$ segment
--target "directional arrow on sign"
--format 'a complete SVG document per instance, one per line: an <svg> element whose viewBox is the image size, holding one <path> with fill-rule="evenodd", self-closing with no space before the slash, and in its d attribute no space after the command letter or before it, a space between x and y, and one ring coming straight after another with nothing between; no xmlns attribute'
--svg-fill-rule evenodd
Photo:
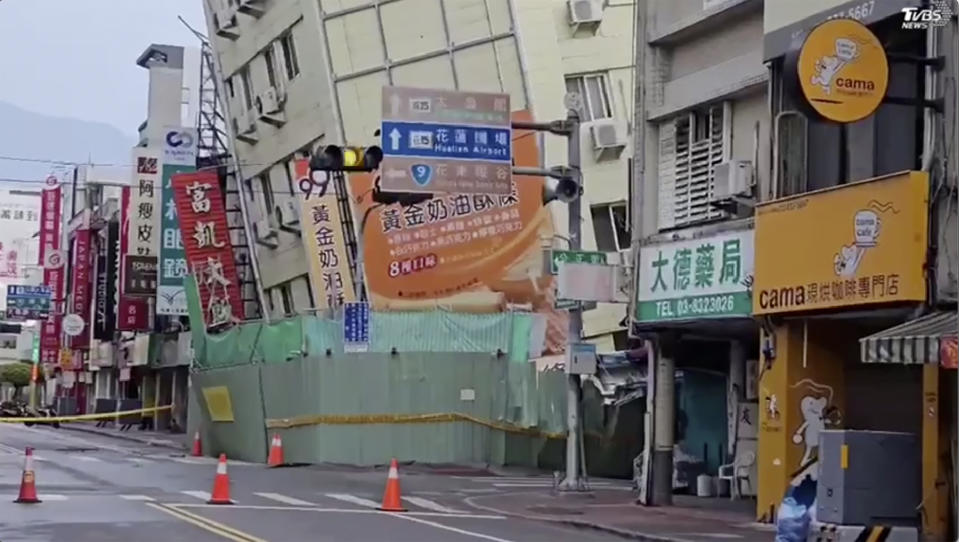
<svg viewBox="0 0 959 542"><path fill-rule="evenodd" d="M395 128L390 132L389 137L391 141L391 146L392 150L398 150L401 136L399 130Z"/></svg>

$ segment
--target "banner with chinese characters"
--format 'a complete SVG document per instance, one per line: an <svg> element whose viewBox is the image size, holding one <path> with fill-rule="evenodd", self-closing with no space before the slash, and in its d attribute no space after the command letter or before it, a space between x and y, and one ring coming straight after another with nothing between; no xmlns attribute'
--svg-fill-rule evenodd
<svg viewBox="0 0 959 542"><path fill-rule="evenodd" d="M315 307L321 309L341 306L345 303L356 300L349 258L346 245L336 186L331 177L322 196L319 191L299 195L301 221L303 232L303 242L309 267L309 272ZM299 180L309 177L309 166L307 160L300 160L295 163L296 186L300 186Z"/></svg>
<svg viewBox="0 0 959 542"><path fill-rule="evenodd" d="M111 221L97 237L97 244L95 289L94 326L93 331L95 339L108 342L112 341L116 326L115 301L117 277L117 245L119 238L119 224Z"/></svg>
<svg viewBox="0 0 959 542"><path fill-rule="evenodd" d="M172 177L172 186L186 255L187 267L196 280L206 327L210 328L241 321L244 317L242 300L228 227L223 197L220 188L217 171L200 171L202 172L179 174Z"/></svg>
<svg viewBox="0 0 959 542"><path fill-rule="evenodd" d="M135 169L128 201L123 210L126 214L124 234L127 241L127 253L139 256L156 256L160 226L160 213L158 209L159 199L159 153L156 149L139 147L134 149L133 154Z"/></svg>
<svg viewBox="0 0 959 542"><path fill-rule="evenodd" d="M24 268L35 264L32 260L36 250L37 242L35 238L37 222L41 213L42 200L32 193L23 193L16 191L0 190L0 279L16 279L24 277Z"/></svg>
<svg viewBox="0 0 959 542"><path fill-rule="evenodd" d="M65 267L66 259L61 250L61 186L41 190L40 231L39 263L43 268L43 283L50 288L51 302L51 314L42 324L40 336L40 361L45 364L56 364L59 358L61 345L61 325Z"/></svg>
<svg viewBox="0 0 959 542"><path fill-rule="evenodd" d="M133 192L139 189L135 182L134 186L123 188L121 198L121 229L119 242L120 264L118 271L119 277L119 292L116 312L117 330L125 331L149 330L149 299L155 296L157 288L156 282L157 260L155 254L143 255L131 253L131 242L137 235L137 231L130 232L135 225L130 216L137 210L132 204ZM154 186L150 183L151 191Z"/></svg>
<svg viewBox="0 0 959 542"><path fill-rule="evenodd" d="M509 304L531 304L535 311L553 314L553 277L542 275L543 261L542 240L551 240L554 234L550 210L542 204L543 180L537 177L514 176L512 194L502 196L440 193L424 203L405 207L399 205L377 206L368 195L373 189L374 175L350 174L351 194L364 195L354 207L355 216L362 217L369 211L369 219L362 230L364 250L364 270L371 304L375 310L426 310L439 307L465 312L491 312L505 310ZM536 167L539 161L536 139L528 130L513 130L513 158L517 166ZM564 323L551 316L547 336L556 338L565 336ZM513 112L513 120L530 120L529 111Z"/></svg>
<svg viewBox="0 0 959 542"><path fill-rule="evenodd" d="M74 349L88 348L90 344L90 318L92 269L94 264L92 250L92 232L87 225L75 231L73 242L73 253L71 285L72 285L70 308L69 312L80 316L84 322L84 328L80 334L69 339L70 347Z"/></svg>
<svg viewBox="0 0 959 542"><path fill-rule="evenodd" d="M187 264L171 179L176 175L194 171L196 167L183 165L171 165L164 163L162 167L162 187L160 192L162 209L156 311L157 315L187 315L187 301L182 279L187 273Z"/></svg>
<svg viewBox="0 0 959 542"><path fill-rule="evenodd" d="M929 180L927 172L911 171L843 185L810 193L763 203L756 207L755 225L756 267L753 301L753 314L762 315L860 306L884 303L926 301Z"/></svg>
<svg viewBox="0 0 959 542"><path fill-rule="evenodd" d="M751 295L754 267L753 230L729 231L694 239L687 239L645 246L640 249L636 312L635 317L637 321L689 320L703 318L750 317L752 310Z"/></svg>

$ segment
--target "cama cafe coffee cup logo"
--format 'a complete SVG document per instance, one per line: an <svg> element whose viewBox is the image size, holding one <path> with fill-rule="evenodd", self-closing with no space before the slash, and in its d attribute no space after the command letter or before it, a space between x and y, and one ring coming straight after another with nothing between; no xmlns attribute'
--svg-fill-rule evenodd
<svg viewBox="0 0 959 542"><path fill-rule="evenodd" d="M903 16L902 28L913 30L925 30L934 27L945 27L953 16L956 9L959 9L959 0L931 0L928 7L907 7L900 9Z"/></svg>
<svg viewBox="0 0 959 542"><path fill-rule="evenodd" d="M168 157L185 157L192 154L195 143L195 138L189 131L183 130L173 130L166 133L165 140L165 151Z"/></svg>

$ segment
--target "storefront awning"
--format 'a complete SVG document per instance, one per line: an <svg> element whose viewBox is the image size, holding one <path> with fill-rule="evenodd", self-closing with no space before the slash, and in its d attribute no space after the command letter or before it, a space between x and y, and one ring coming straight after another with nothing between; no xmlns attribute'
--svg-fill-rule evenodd
<svg viewBox="0 0 959 542"><path fill-rule="evenodd" d="M915 364L931 363L947 365L954 365L955 361L948 358L954 357L954 348L957 332L957 313L938 311L860 339L861 359L862 363L882 363Z"/></svg>

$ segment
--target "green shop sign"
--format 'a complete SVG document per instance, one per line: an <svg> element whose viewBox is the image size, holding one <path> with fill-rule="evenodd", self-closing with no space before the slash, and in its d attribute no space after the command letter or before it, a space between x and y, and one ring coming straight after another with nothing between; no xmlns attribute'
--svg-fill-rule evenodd
<svg viewBox="0 0 959 542"><path fill-rule="evenodd" d="M640 249L636 312L636 321L660 321L749 316L751 312L751 288L754 270L754 230L723 233L710 237L647 246Z"/></svg>

